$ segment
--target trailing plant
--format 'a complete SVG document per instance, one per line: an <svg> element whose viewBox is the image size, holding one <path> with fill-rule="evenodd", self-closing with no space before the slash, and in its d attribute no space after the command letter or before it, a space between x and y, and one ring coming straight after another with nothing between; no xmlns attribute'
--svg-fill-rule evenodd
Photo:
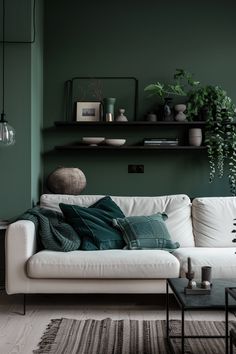
<svg viewBox="0 0 236 354"><path fill-rule="evenodd" d="M223 176L226 162L227 161L229 173L228 175L231 192L234 196L236 193L236 130L234 125L232 124L235 116L235 106L230 98L225 91L219 86L213 86L209 85L204 87L201 87L189 93L189 100L187 104L187 114L189 120L195 120L204 110L206 122L205 137L205 144L207 148L210 171L209 181L212 182L215 176L216 172L220 178Z"/></svg>
<svg viewBox="0 0 236 354"><path fill-rule="evenodd" d="M187 96L188 98L186 114L189 121L199 120L199 116L206 121L205 138L205 144L207 148L210 172L209 175L209 181L212 182L216 175L221 178L223 176L225 168L228 168L228 176L231 193L236 196L236 129L233 123L235 116L236 108L232 100L220 86L213 86L211 85L201 86L199 81L195 81L192 74L182 69L176 69L174 76L174 84L163 84L159 82L149 85L144 89L152 95L156 95L163 99L172 95Z"/></svg>
<svg viewBox="0 0 236 354"><path fill-rule="evenodd" d="M234 238L232 240L233 243L236 243L236 239L234 234ZM236 226L236 222L235 224L236 218L234 218L233 221L233 225ZM231 232L235 234L236 233L236 229L234 228Z"/></svg>
<svg viewBox="0 0 236 354"><path fill-rule="evenodd" d="M176 69L176 71L173 77L174 84L163 84L158 81L158 82L149 85L145 87L144 91L145 91L149 92L150 96L158 96L162 99L172 96L187 96L187 88L192 87L198 86L199 82L193 79L193 75L186 71L182 69Z"/></svg>

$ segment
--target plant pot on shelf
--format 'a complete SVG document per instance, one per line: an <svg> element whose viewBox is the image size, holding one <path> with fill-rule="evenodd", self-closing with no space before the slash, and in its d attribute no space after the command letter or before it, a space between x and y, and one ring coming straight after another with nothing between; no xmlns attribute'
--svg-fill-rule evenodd
<svg viewBox="0 0 236 354"><path fill-rule="evenodd" d="M189 129L189 145L192 146L197 146L195 147L201 146L202 142L202 130L199 128L193 128Z"/></svg>

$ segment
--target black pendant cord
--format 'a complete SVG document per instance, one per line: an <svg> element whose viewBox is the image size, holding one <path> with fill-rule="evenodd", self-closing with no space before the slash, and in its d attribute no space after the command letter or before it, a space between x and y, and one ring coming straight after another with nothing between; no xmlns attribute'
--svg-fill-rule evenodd
<svg viewBox="0 0 236 354"><path fill-rule="evenodd" d="M2 12L3 10L2 17L2 34L3 38L2 45L2 109L1 118L0 122L6 122L5 117L5 0L2 0Z"/></svg>

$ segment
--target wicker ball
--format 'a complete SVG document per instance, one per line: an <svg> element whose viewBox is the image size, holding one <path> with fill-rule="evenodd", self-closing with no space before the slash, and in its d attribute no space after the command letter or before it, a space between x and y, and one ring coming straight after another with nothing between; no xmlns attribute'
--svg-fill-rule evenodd
<svg viewBox="0 0 236 354"><path fill-rule="evenodd" d="M86 187L86 178L83 172L78 168L59 167L61 168L58 168L49 175L46 182L48 190L53 193L58 194L63 194L76 195L80 194L82 190Z"/></svg>

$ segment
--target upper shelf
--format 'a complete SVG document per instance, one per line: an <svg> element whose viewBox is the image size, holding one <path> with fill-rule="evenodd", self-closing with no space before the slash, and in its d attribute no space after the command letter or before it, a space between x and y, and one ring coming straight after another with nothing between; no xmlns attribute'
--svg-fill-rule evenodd
<svg viewBox="0 0 236 354"><path fill-rule="evenodd" d="M206 124L205 121L190 121L192 122L186 121L181 122L173 121L157 121L153 122L147 121L134 121L120 122L114 121L110 122L98 121L93 122L73 121L55 121L55 126L64 126L62 127L69 126L136 126L188 126L203 126Z"/></svg>

